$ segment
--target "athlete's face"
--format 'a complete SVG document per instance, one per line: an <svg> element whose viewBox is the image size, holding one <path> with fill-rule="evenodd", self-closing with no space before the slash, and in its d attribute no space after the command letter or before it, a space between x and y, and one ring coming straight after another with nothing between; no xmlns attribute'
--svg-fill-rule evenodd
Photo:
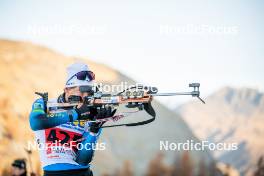
<svg viewBox="0 0 264 176"><path fill-rule="evenodd" d="M68 98L72 95L78 96L82 97L83 100L85 96L88 96L88 93L86 92L84 93L80 92L79 86L75 86L77 87L65 88L64 90L65 94L65 98L67 102L68 100Z"/></svg>

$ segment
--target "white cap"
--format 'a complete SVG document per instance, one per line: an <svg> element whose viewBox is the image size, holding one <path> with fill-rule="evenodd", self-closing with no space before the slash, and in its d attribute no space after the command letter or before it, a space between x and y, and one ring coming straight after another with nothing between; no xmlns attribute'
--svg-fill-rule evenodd
<svg viewBox="0 0 264 176"><path fill-rule="evenodd" d="M65 87L69 87L82 86L86 86L88 85L93 86L94 82L93 81L89 81L89 80L87 77L86 80L78 80L76 75L75 77L74 75L82 71L90 71L89 67L86 64L82 63L74 63L72 64L71 65L67 67L67 77Z"/></svg>

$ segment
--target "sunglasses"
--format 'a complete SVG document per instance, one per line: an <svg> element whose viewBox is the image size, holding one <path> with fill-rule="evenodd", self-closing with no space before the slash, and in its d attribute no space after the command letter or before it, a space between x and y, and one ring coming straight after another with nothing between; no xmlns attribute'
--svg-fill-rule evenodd
<svg viewBox="0 0 264 176"><path fill-rule="evenodd" d="M91 81L95 79L95 74L91 71L82 71L80 72L79 72L73 75L67 82L67 83L73 78L76 76L77 79L80 80L86 80L87 77L89 82L90 81Z"/></svg>

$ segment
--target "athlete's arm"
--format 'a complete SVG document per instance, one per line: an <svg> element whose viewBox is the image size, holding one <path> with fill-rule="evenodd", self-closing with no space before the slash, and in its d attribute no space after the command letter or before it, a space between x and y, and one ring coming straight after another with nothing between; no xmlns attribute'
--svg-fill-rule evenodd
<svg viewBox="0 0 264 176"><path fill-rule="evenodd" d="M65 123L74 121L78 119L78 115L76 111L74 109L57 113L45 113L44 106L44 102L42 98L38 99L33 103L32 108L29 119L30 119L30 123L31 129L35 131L49 128L57 126Z"/></svg>
<svg viewBox="0 0 264 176"><path fill-rule="evenodd" d="M97 140L100 134L101 134L102 128L101 128L104 123L100 122L90 122L89 124L88 122L89 127L88 129L83 135L84 140L83 140L81 144L82 147L78 152L76 160L77 163L84 166L88 165L92 160L94 152L94 150L97 146L96 145ZM113 110L109 107L108 109L103 108L99 109L97 109L96 118L103 118L113 116L116 111L117 110Z"/></svg>
<svg viewBox="0 0 264 176"><path fill-rule="evenodd" d="M84 166L88 165L92 160L93 159L94 151L95 147L96 149L96 143L100 134L102 129L100 129L98 133L94 133L89 131L85 132L83 135L84 140L80 143L82 143L82 148L78 151L76 159L76 162L81 165Z"/></svg>

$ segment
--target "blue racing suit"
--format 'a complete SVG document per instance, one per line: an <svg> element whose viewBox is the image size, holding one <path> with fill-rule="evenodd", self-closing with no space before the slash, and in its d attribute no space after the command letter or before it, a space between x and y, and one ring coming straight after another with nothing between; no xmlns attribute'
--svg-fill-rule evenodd
<svg viewBox="0 0 264 176"><path fill-rule="evenodd" d="M35 100L32 106L32 110L29 119L31 128L35 134L36 142L38 143L40 155L41 163L44 171L62 171L69 170L88 169L93 156L94 151L94 147L101 132L101 128L97 134L96 134L89 131L89 123L81 120L77 120L78 116L77 112L73 109L54 111L54 113L46 113L44 109L44 102L42 98ZM57 102L57 100L53 100L53 102Z"/></svg>

